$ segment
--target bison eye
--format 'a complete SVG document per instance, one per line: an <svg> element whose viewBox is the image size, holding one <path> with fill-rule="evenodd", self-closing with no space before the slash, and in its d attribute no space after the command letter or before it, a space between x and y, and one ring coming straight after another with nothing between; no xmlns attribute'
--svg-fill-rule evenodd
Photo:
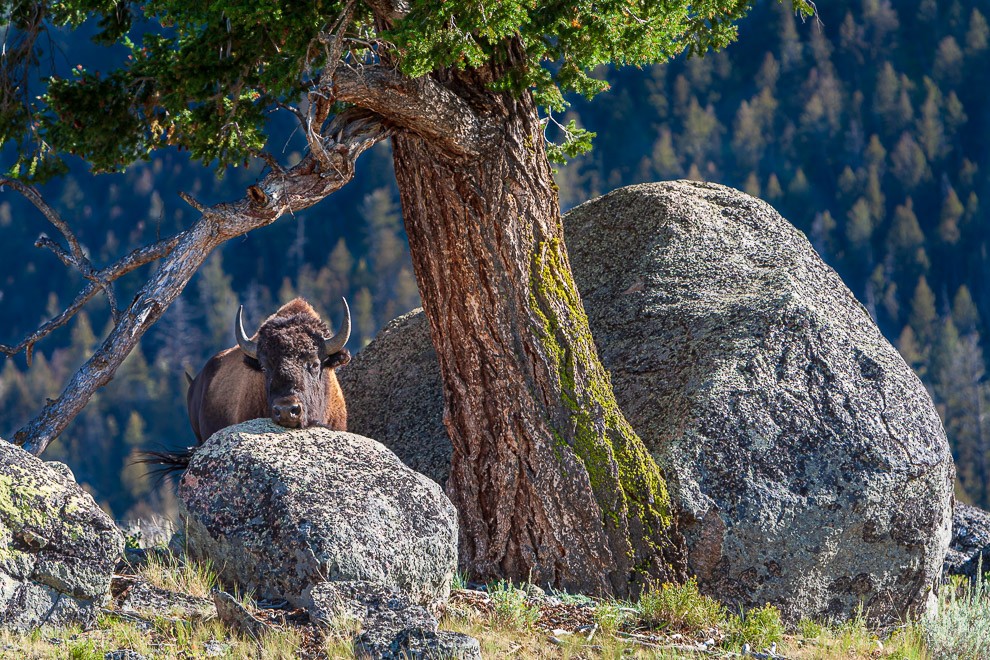
<svg viewBox="0 0 990 660"><path fill-rule="evenodd" d="M306 368L313 374L319 373L320 367L319 362L314 361L306 363Z"/></svg>

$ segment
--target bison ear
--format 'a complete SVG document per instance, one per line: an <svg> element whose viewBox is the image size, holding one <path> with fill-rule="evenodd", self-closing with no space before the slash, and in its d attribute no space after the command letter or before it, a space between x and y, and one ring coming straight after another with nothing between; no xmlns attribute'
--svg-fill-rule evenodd
<svg viewBox="0 0 990 660"><path fill-rule="evenodd" d="M349 363L351 359L351 355L347 349L341 349L341 350L331 355L323 361L323 368L335 369Z"/></svg>

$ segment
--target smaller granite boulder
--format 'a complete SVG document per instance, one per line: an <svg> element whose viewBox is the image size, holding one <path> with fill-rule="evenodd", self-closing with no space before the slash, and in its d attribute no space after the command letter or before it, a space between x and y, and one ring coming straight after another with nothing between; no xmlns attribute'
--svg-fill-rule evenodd
<svg viewBox="0 0 990 660"><path fill-rule="evenodd" d="M963 504L957 502L954 507L952 522L952 536L943 569L943 576L954 575L963 575L969 577L976 577L978 572L986 573L990 572L990 513L977 507Z"/></svg>
<svg viewBox="0 0 990 660"><path fill-rule="evenodd" d="M94 622L96 607L107 599L114 569L123 552L124 539L112 520L98 507L93 498L75 483L67 467L52 466L16 446L0 440L0 625L17 630L24 630L40 626L90 625Z"/></svg>
<svg viewBox="0 0 990 660"><path fill-rule="evenodd" d="M208 558L221 570L221 579L263 599L286 600L298 607L312 607L311 588L327 580L360 580L384 584L398 589L416 603L433 609L447 599L456 567L457 529L456 510L436 483L409 468L379 442L360 436L318 427L290 430L259 419L220 430L197 450L179 485L179 496L186 521L188 551L193 557Z"/></svg>
<svg viewBox="0 0 990 660"><path fill-rule="evenodd" d="M439 630L437 619L423 607L411 603L406 596L387 586L360 581L325 582L312 590L313 606L310 611L310 618L317 624L332 628L344 620L355 620L360 623L361 630L355 638L355 649L357 656L386 660L408 660L434 658L473 660L481 658L480 645L476 639L460 633Z"/></svg>

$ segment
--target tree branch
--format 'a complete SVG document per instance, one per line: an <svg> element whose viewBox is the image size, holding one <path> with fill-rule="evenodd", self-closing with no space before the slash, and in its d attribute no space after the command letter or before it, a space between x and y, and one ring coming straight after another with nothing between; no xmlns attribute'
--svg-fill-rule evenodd
<svg viewBox="0 0 990 660"><path fill-rule="evenodd" d="M28 363L30 366L33 348L35 344L53 331L63 326L87 303L92 299L101 287L97 282L91 281L76 297L72 303L56 317L46 322L15 346L0 344L0 353L11 356L25 350ZM98 272L99 277L105 281L113 281L141 266L168 255L174 248L181 236L180 234L134 251L115 263ZM62 252L62 248L53 242L54 248ZM43 240L39 238L37 245Z"/></svg>
<svg viewBox="0 0 990 660"><path fill-rule="evenodd" d="M70 252L66 253L61 247L43 233L35 243L36 247L45 247L53 251L58 258L68 267L74 268L87 279L99 285L107 297L114 323L118 323L120 314L117 305L116 297L111 284L96 272L78 240L68 225L60 216L43 198L37 189L14 179L2 178L0 182L0 187L8 185L19 192L35 205L66 239Z"/></svg>
<svg viewBox="0 0 990 660"><path fill-rule="evenodd" d="M187 195L183 198L204 212L194 225L173 238L134 252L102 273L119 276L140 265L139 261L160 251L163 261L121 315L121 319L94 354L73 376L57 399L49 401L38 415L14 434L12 441L39 456L82 409L96 390L110 381L115 372L143 335L161 316L178 296L205 259L222 242L273 222L283 214L309 207L344 186L353 177L355 160L375 143L390 136L391 130L369 112L352 108L335 118L324 133L329 166L325 166L311 153L287 172L272 171L239 201L204 208ZM84 304L86 295L93 296L90 287L81 293L65 313ZM34 344L44 327L24 341ZM48 323L65 322L61 315Z"/></svg>
<svg viewBox="0 0 990 660"><path fill-rule="evenodd" d="M407 78L395 70L381 65L364 66L340 66L333 77L334 93L337 100L349 102L372 111L399 127L418 134L458 156L473 156L480 153L483 140L481 122L465 101L448 89L428 76L415 79Z"/></svg>

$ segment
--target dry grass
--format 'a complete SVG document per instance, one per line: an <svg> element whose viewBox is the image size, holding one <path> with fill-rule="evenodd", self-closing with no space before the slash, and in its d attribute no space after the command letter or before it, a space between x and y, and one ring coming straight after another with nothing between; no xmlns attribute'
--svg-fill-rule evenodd
<svg viewBox="0 0 990 660"><path fill-rule="evenodd" d="M794 629L786 630L774 608L767 606L735 616L718 603L698 593L697 584L664 585L648 592L639 602L596 601L585 597L556 593L544 598L529 587L519 588L504 582L491 585L487 592L455 591L440 625L445 628L478 638L484 656L540 659L595 658L697 658L700 645L708 643L706 657L731 658L746 644L758 652L775 643L777 654L798 660L824 660L829 658L920 660L928 658L990 658L990 591L986 584L959 583L945 589L941 609L933 616L882 635L870 630L861 616L838 626L803 620ZM355 621L343 621L317 636L311 626L299 624L299 618L283 621L269 618L275 632L260 640L244 637L215 619L192 623L163 617L149 622L134 621L110 611L100 616L96 628L88 632L76 628L54 631L35 631L21 635L0 631L0 658L101 660L109 650L131 649L147 657L164 660L214 657L272 659L307 658L355 658L351 641L358 630ZM139 575L156 586L205 596L218 579L210 566L166 556L149 561Z"/></svg>

